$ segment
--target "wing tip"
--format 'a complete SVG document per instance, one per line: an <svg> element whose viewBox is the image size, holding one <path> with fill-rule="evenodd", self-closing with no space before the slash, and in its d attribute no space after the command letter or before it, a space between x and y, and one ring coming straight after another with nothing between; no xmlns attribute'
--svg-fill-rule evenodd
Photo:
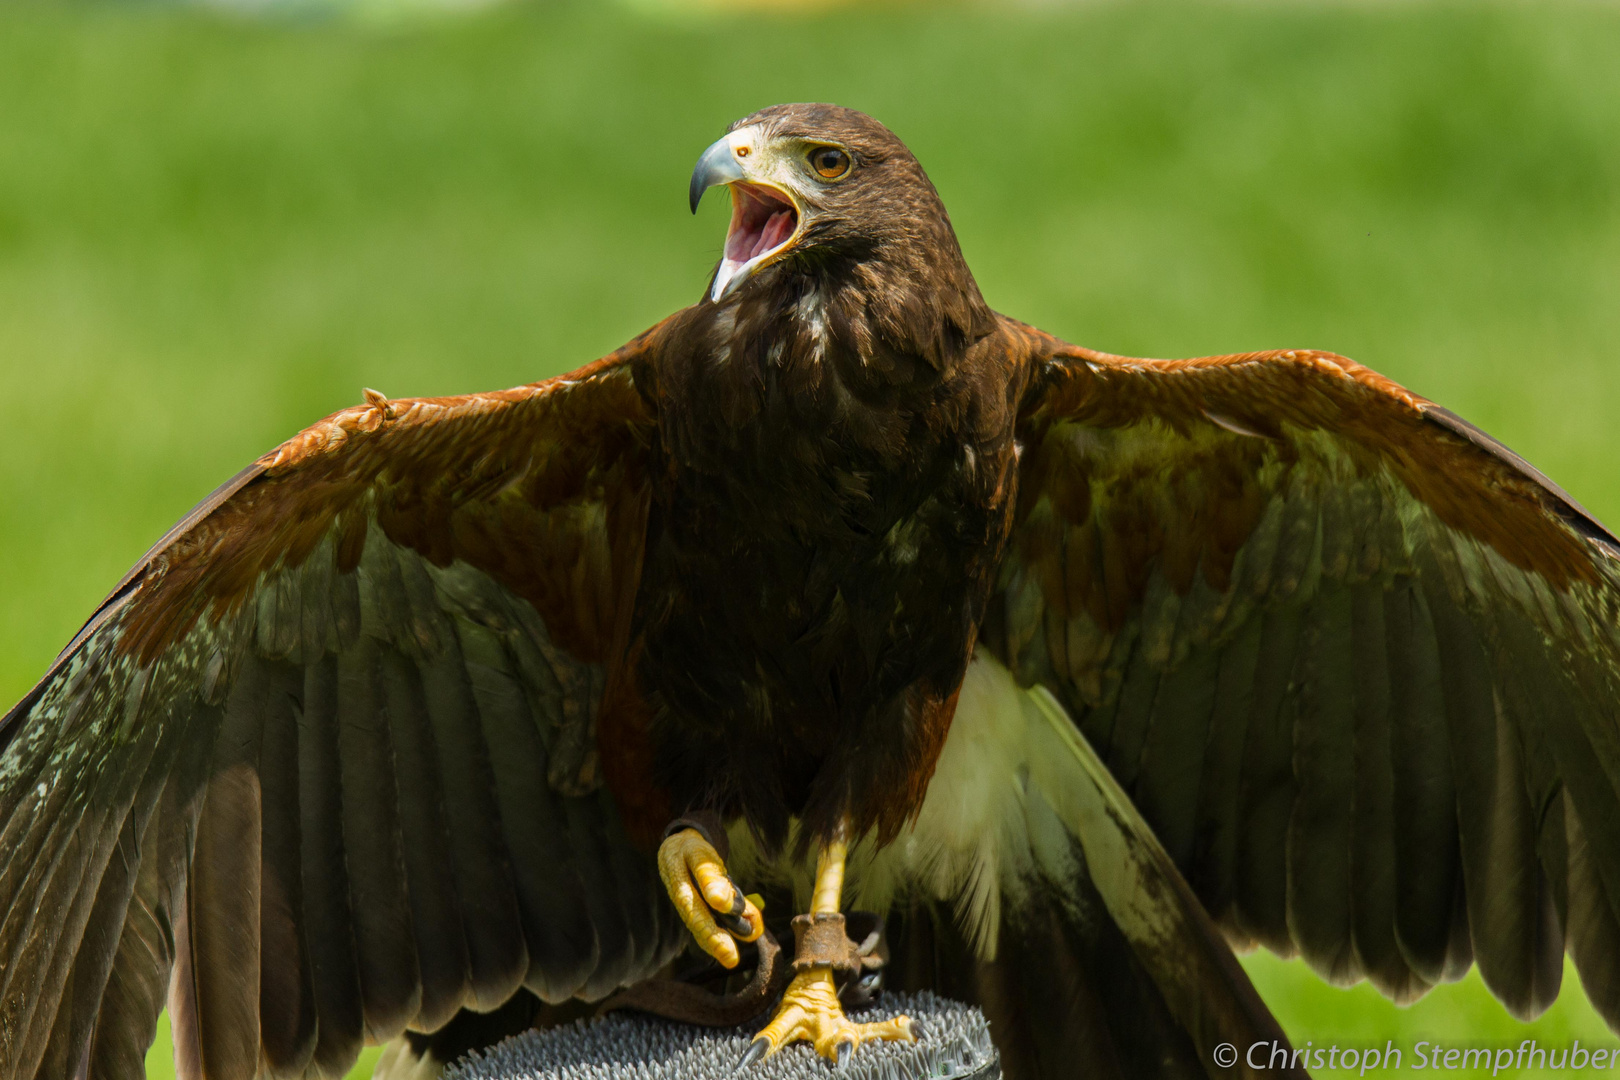
<svg viewBox="0 0 1620 1080"><path fill-rule="evenodd" d="M1421 408L1424 419L1475 446L1539 486L1551 500L1553 512L1580 535L1604 548L1609 555L1620 560L1620 539L1569 493L1521 456L1500 441L1452 411L1432 403L1427 403Z"/></svg>

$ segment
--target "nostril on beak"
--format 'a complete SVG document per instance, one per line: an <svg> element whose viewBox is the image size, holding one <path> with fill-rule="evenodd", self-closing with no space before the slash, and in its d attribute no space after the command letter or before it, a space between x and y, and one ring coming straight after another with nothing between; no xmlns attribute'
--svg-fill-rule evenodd
<svg viewBox="0 0 1620 1080"><path fill-rule="evenodd" d="M744 179L744 173L734 154L728 137L722 137L705 150L694 169L689 186L689 203L691 211L695 214L703 194L709 187L738 181Z"/></svg>

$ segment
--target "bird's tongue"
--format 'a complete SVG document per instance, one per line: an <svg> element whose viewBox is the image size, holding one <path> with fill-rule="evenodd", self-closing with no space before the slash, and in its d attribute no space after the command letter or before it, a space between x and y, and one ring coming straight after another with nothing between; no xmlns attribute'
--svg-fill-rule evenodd
<svg viewBox="0 0 1620 1080"><path fill-rule="evenodd" d="M745 260L754 258L783 243L791 233L793 226L793 215L785 209L772 214L761 229L758 239L745 256Z"/></svg>
<svg viewBox="0 0 1620 1080"><path fill-rule="evenodd" d="M723 257L712 288L712 295L716 299L722 296L741 266L784 246L790 240L797 226L796 214L792 204L768 190L743 183L732 184L733 212L723 251Z"/></svg>

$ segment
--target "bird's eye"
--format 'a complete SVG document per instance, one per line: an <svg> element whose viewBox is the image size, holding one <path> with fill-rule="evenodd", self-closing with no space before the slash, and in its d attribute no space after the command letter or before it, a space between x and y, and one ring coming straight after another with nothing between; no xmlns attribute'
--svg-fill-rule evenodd
<svg viewBox="0 0 1620 1080"><path fill-rule="evenodd" d="M823 146L812 149L809 155L809 161L812 167L821 178L829 180L837 179L845 174L850 166L850 157L845 151L837 147Z"/></svg>

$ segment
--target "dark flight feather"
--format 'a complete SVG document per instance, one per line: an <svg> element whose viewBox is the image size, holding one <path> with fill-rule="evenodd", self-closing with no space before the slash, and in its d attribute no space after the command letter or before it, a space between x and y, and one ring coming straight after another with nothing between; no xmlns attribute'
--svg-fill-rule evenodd
<svg viewBox="0 0 1620 1080"><path fill-rule="evenodd" d="M1445 731L1439 657L1427 605L1411 584L1399 583L1386 594L1385 608L1391 690L1395 710L1391 725L1396 831L1395 836L1397 903L1395 914L1397 940L1409 966L1429 986L1444 978L1460 867L1450 753Z"/></svg>
<svg viewBox="0 0 1620 1080"><path fill-rule="evenodd" d="M303 670L290 663L250 654L243 659L239 680L256 683L263 715L258 761L261 800L259 968L259 1026L265 1063L271 1075L301 1075L313 1057L318 1037L318 1015L304 919L302 828L300 817L299 724L303 691Z"/></svg>
<svg viewBox="0 0 1620 1080"><path fill-rule="evenodd" d="M1355 784L1354 721L1357 675L1353 668L1352 594L1346 587L1325 586L1312 602L1300 643L1293 769L1299 783L1286 840L1288 874L1286 917L1291 936L1309 965L1326 980L1341 985L1358 981L1362 974L1353 956L1352 844Z"/></svg>
<svg viewBox="0 0 1620 1080"><path fill-rule="evenodd" d="M85 932L75 951L66 949L72 964L51 1029L45 1039L46 1055L38 1067L41 1072L66 1077L83 1075L88 1063L90 1036L95 1027L102 994L116 954L118 929L114 913L124 911L130 902L138 860L134 858L133 824L126 818L117 846L97 889L94 905L85 922Z"/></svg>
<svg viewBox="0 0 1620 1080"><path fill-rule="evenodd" d="M306 663L298 719L301 880L303 887L302 927L307 938L317 1019L313 1064L329 1072L343 1068L361 1049L365 1031L364 1003L356 952L354 920L350 910L350 872L345 855L341 761L339 757L339 701L337 657L328 655Z"/></svg>
<svg viewBox="0 0 1620 1080"><path fill-rule="evenodd" d="M261 804L257 778L251 761L221 771L209 783L197 824L185 918L178 945L186 957L186 980L180 991L194 998L195 1026L192 1035L198 1077L244 1075L257 1068L260 1048L258 995L260 988L259 933Z"/></svg>
<svg viewBox="0 0 1620 1080"><path fill-rule="evenodd" d="M337 653L337 759L341 764L342 831L357 968L365 1017L365 1030L368 1041L384 1041L419 1015L422 997L412 918L407 894L398 797L394 784L394 753L383 708L386 699L379 645L374 639L362 636L354 646Z"/></svg>
<svg viewBox="0 0 1620 1080"><path fill-rule="evenodd" d="M1221 653L1215 703L1203 765L1194 851L1188 856L1189 876L1209 910L1230 931L1235 930L1231 910L1236 901L1237 852L1240 839L1239 794L1249 719L1253 711L1255 677L1260 658L1262 626L1260 620L1249 620Z"/></svg>
<svg viewBox="0 0 1620 1080"><path fill-rule="evenodd" d="M1252 709L1247 727L1240 779L1238 813L1240 822L1235 867L1237 921L1241 931L1283 955L1291 955L1295 948L1287 928L1287 837L1297 785L1293 770L1294 728L1297 708L1288 691L1299 681L1300 612L1294 606L1267 611L1262 627L1260 646L1261 661L1256 667Z"/></svg>
<svg viewBox="0 0 1620 1080"><path fill-rule="evenodd" d="M545 998L562 1001L582 989L584 980L569 983L566 976L614 968L616 987L622 958L603 954L598 940L628 944L620 910L601 906L612 899L576 868L590 865L592 853L577 857L574 849L592 846L590 837L567 821L547 781L547 754L540 729L516 680L507 672L516 666L492 629L462 620L457 627L488 745L503 748L488 760L498 801L504 843L508 851L522 932L530 952L525 970L517 973L519 981L544 979Z"/></svg>
<svg viewBox="0 0 1620 1080"><path fill-rule="evenodd" d="M412 1025L422 1030L435 1030L456 1014L471 983L471 966L463 917L458 896L453 837L444 810L444 797L437 749L422 696L420 673L391 642L378 645L394 754L395 783L416 952L422 985L422 1005Z"/></svg>
<svg viewBox="0 0 1620 1080"><path fill-rule="evenodd" d="M1353 750L1354 773L1353 818L1349 840L1353 945L1357 964L1378 989L1400 1003L1408 1002L1430 988L1410 970L1396 938L1397 889L1396 834L1400 825L1396 817L1392 730L1393 692L1382 586L1361 582L1351 586L1351 651L1347 659L1355 675Z"/></svg>
<svg viewBox="0 0 1620 1080"><path fill-rule="evenodd" d="M1199 804L1202 793L1202 765L1205 749L1213 736L1213 713L1219 696L1220 656L1209 649L1194 651L1183 664L1166 673L1160 682L1132 799L1159 824L1156 831L1160 841L1177 865L1187 865L1195 848Z"/></svg>
<svg viewBox="0 0 1620 1080"><path fill-rule="evenodd" d="M509 853L502 831L503 823L494 773L473 690L453 628L447 623L435 628L437 655L422 667L424 700L438 753L448 821L453 838L452 857L456 867L457 893L468 949L471 992L477 1007L489 1009L504 1001L522 982L528 963Z"/></svg>
<svg viewBox="0 0 1620 1080"><path fill-rule="evenodd" d="M1566 796L1565 818L1569 839L1569 927L1568 938L1574 963L1585 987L1611 987L1620 977L1620 919L1616 918L1612 895L1601 880L1598 866L1602 856L1594 850L1581 819ZM1613 995L1589 993L1594 1007L1612 1028L1620 1028L1620 1012Z"/></svg>
<svg viewBox="0 0 1620 1080"><path fill-rule="evenodd" d="M135 853L129 853L138 866L135 885L122 921L119 940L101 996L91 1015L93 1025L84 1060L85 1077L119 1077L144 1075L146 1055L153 1041L174 960L174 941L165 917L158 858L134 860ZM68 1053L79 1043L77 1031L66 1040ZM107 921L117 925L117 916L110 916ZM135 835L145 837L143 829Z"/></svg>

